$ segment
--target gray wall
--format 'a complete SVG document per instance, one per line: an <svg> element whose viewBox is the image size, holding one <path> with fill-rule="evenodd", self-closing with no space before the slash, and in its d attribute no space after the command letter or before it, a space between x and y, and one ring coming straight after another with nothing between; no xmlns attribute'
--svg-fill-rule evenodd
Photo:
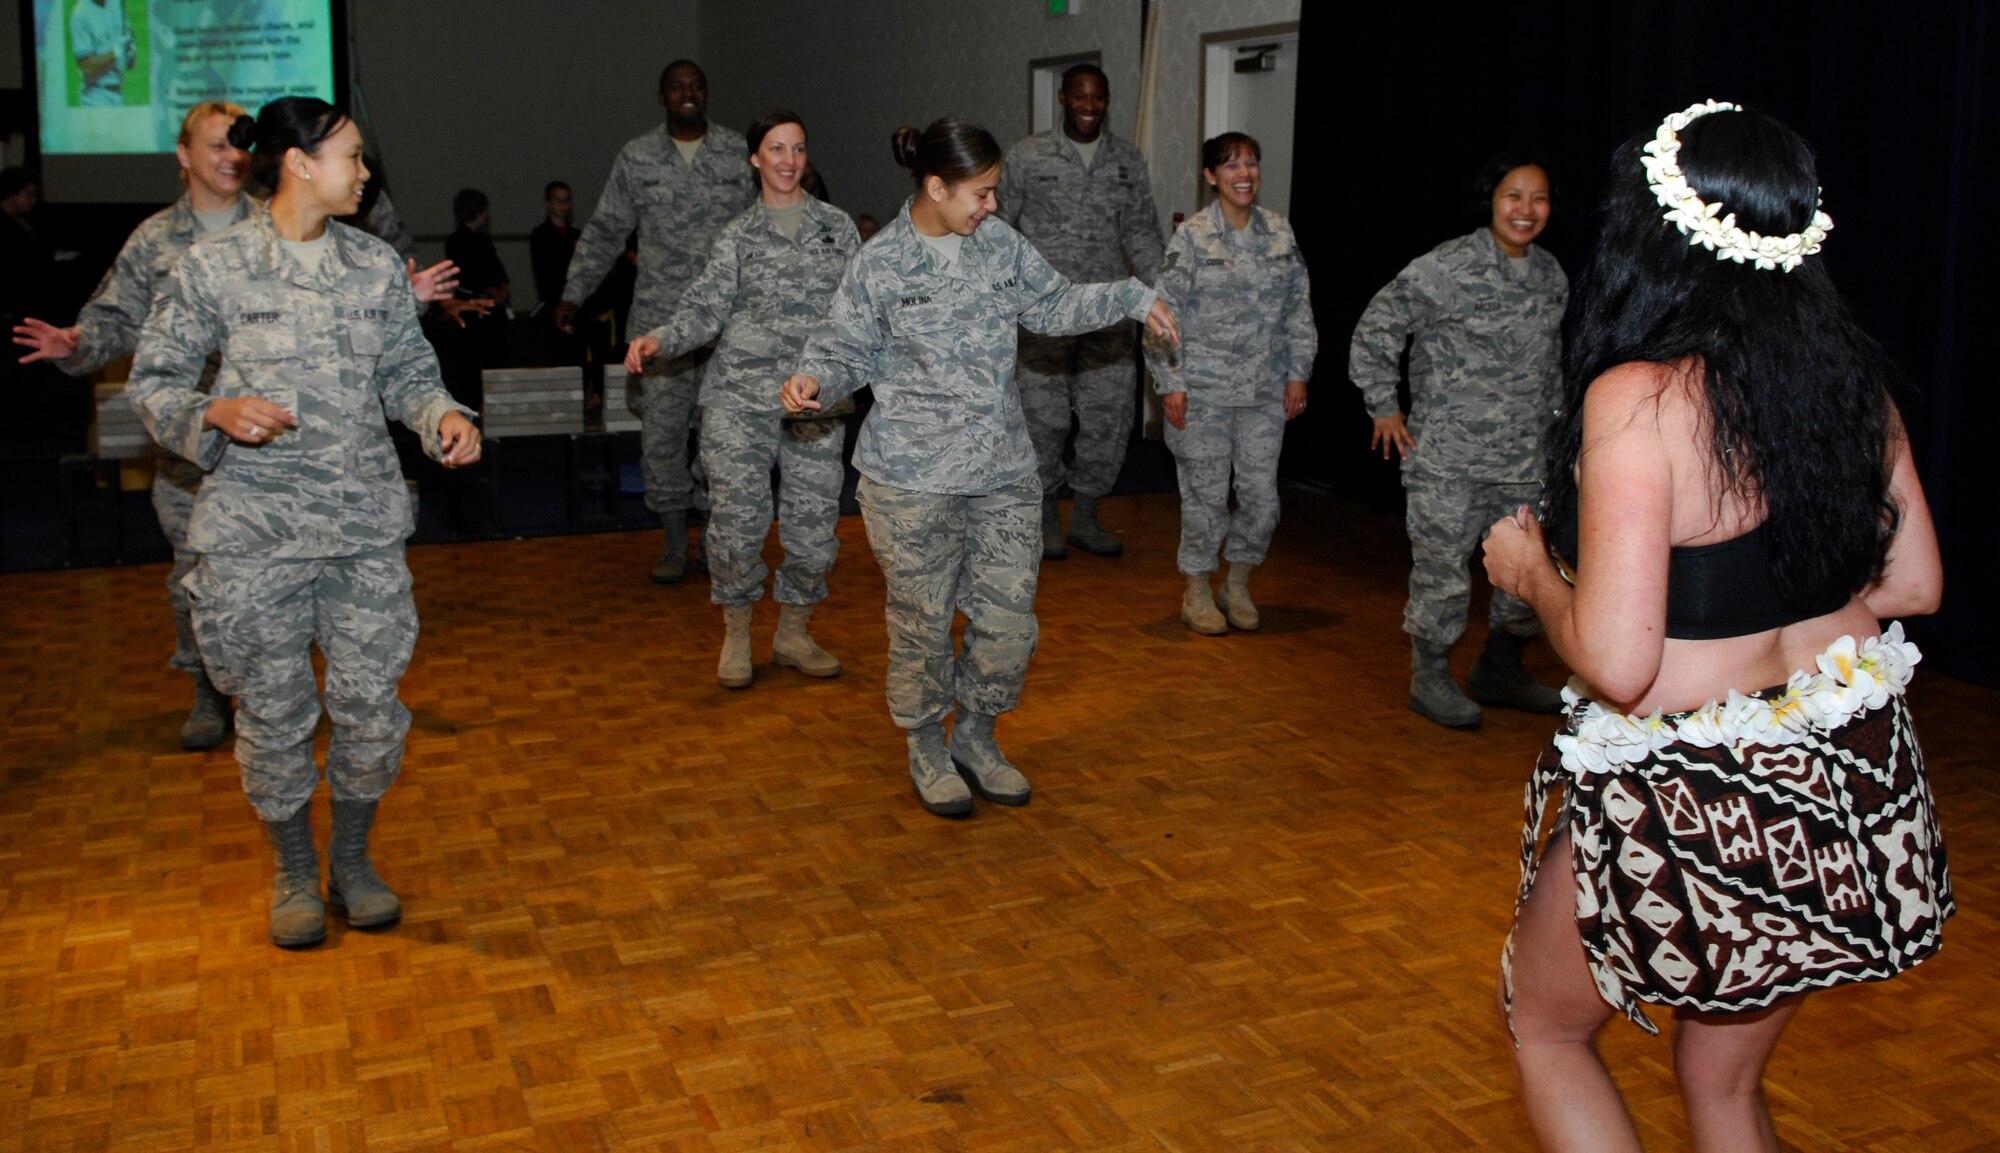
<svg viewBox="0 0 2000 1153"><path fill-rule="evenodd" d="M599 0L577 5L532 0L350 0L358 114L363 115L372 150L383 159L396 205L417 235L426 257L442 257L442 236L452 230L450 199L462 187L478 187L492 199L494 231L521 308L533 306L531 267L523 236L542 219L542 186L553 178L572 184L580 223L594 205L620 145L662 119L656 96L659 70L668 60L700 51L697 0Z"/></svg>
<svg viewBox="0 0 2000 1153"><path fill-rule="evenodd" d="M767 107L788 107L807 120L814 163L828 182L834 202L853 213L893 214L910 192L910 176L890 159L889 136L900 123L921 127L944 114L960 115L982 123L1009 149L1029 129L1029 61L1098 50L1112 87L1111 130L1129 137L1135 116L1139 74L1140 17L1138 0L1090 0L1074 18L1050 18L1041 0L880 0L866 5L825 3L820 0L706 0L703 5L703 62L711 81L711 113L723 123L739 128Z"/></svg>

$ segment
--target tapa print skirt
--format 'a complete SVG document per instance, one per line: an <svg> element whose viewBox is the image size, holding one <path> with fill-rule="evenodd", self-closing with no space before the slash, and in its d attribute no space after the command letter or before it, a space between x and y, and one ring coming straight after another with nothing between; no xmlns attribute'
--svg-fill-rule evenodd
<svg viewBox="0 0 2000 1153"><path fill-rule="evenodd" d="M1920 655L1897 623L1880 638L1842 638L1788 684L1686 713L1638 717L1611 712L1567 689L1565 722L1541 757L1527 792L1519 901L1525 901L1536 874L1539 831L1551 793L1562 789L1561 827L1569 833L1569 864L1576 881L1576 917L1591 973L1603 998L1650 1034L1659 1032L1640 1007L1643 1002L1722 1012L1759 1010L1792 993L1852 982L1886 979L1921 962L1941 946L1941 924L1955 912L1941 833L1903 693ZM1512 935L1502 961L1511 1011Z"/></svg>

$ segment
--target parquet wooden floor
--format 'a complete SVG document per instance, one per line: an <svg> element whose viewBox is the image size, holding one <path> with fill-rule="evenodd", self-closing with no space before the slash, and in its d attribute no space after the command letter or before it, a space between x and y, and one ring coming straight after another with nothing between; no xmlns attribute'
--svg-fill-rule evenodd
<svg viewBox="0 0 2000 1153"><path fill-rule="evenodd" d="M775 607L758 606L756 686L727 693L712 678L721 621L704 584L651 586L652 533L426 548L411 553L425 632L402 693L417 715L403 778L384 803L375 856L408 910L401 927L285 954L263 940L269 860L228 749L185 755L174 746L188 681L162 667L172 639L159 567L0 577L0 1150L667 1150L1290 1151L1531 1149L1491 988L1514 893L1520 792L1548 719L1499 713L1475 735L1439 730L1405 710L1401 525L1290 491L1272 562L1257 575L1265 632L1202 639L1177 623L1176 503L1165 495L1107 502L1130 550L1115 562L1079 555L1043 569L1042 639L1023 708L1001 722L1001 739L1037 786L1033 805L948 824L916 807L883 702L882 581L854 517L816 631L850 671L823 683L768 664ZM1774 1060L1769 1087L1782 1136L1796 1150L2000 1150L1999 775L1976 741L2000 697L1924 670L1912 695L1945 823L1960 908L1943 953L1903 980L1813 997ZM1603 1044L1653 1148L1685 1147L1664 1042L1617 1025Z"/></svg>

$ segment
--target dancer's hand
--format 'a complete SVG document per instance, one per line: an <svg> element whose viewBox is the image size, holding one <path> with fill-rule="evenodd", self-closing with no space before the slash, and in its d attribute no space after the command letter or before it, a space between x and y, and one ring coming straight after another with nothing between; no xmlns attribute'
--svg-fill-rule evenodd
<svg viewBox="0 0 2000 1153"><path fill-rule="evenodd" d="M479 429L462 413L453 410L441 419L438 432L443 451L440 461L446 468L459 468L475 463L481 456L482 438Z"/></svg>
<svg viewBox="0 0 2000 1153"><path fill-rule="evenodd" d="M1519 597L1526 582L1528 566L1545 563L1546 547L1543 528L1528 505L1522 504L1512 516L1501 518L1492 525L1482 545L1485 567L1492 587Z"/></svg>
<svg viewBox="0 0 2000 1153"><path fill-rule="evenodd" d="M206 405L203 417L204 425L221 431L239 443L257 445L267 444L285 429L298 427L298 420L290 411L276 404L258 397L215 398Z"/></svg>
<svg viewBox="0 0 2000 1153"><path fill-rule="evenodd" d="M1408 459L1414 455L1417 447L1413 436L1409 433L1404 415L1399 412L1386 417L1374 418L1370 449L1380 448L1384 460L1390 459L1390 452L1392 445L1402 459Z"/></svg>
<svg viewBox="0 0 2000 1153"><path fill-rule="evenodd" d="M648 336L642 336L635 339L629 344L624 361L624 365L630 375L638 376L643 372L645 361L655 355L660 347L660 341Z"/></svg>
<svg viewBox="0 0 2000 1153"><path fill-rule="evenodd" d="M1175 392L1162 395L1162 402L1165 418L1174 428L1185 432L1187 425L1187 394L1183 392Z"/></svg>
<svg viewBox="0 0 2000 1153"><path fill-rule="evenodd" d="M61 360L73 355L80 343L81 335L79 327L60 328L34 318L23 318L22 322L14 327L13 343L33 350L20 358L20 363L25 364L41 360Z"/></svg>
<svg viewBox="0 0 2000 1153"><path fill-rule="evenodd" d="M419 271L414 257L405 261L413 292L419 303L429 303L443 300L450 297L458 282L460 271L454 262L447 260Z"/></svg>
<svg viewBox="0 0 2000 1153"><path fill-rule="evenodd" d="M788 415L798 416L808 411L818 411L822 406L816 399L821 389L821 382L815 377L804 374L797 374L787 379L782 388L781 397L785 411Z"/></svg>

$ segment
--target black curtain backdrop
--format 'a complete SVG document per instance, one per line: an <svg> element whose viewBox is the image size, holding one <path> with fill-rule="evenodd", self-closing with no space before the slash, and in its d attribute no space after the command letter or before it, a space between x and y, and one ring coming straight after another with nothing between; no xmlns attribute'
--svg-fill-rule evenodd
<svg viewBox="0 0 2000 1153"><path fill-rule="evenodd" d="M1484 159L1512 144L1538 147L1552 159L1557 208L1542 241L1576 280L1590 255L1610 152L1622 139L1653 131L1665 114L1713 97L1775 113L1814 146L1834 228L1822 257L1865 326L1891 350L1916 389L1905 410L1944 552L1947 592L1939 615L1907 624L1934 667L1965 679L1998 686L2000 527L1987 462L2000 456L1993 370L1977 353L1979 324L2000 324L2000 226L2000 13L1981 0L1904 4L1555 1L1532 7L1457 5L1304 6L1292 200L1295 228L1311 270L1321 346L1311 410L1288 430L1285 475L1326 484L1386 515L1401 508L1395 467L1368 453L1369 423L1345 369L1353 326L1372 294L1412 258L1479 223L1468 209L1470 179Z"/></svg>

